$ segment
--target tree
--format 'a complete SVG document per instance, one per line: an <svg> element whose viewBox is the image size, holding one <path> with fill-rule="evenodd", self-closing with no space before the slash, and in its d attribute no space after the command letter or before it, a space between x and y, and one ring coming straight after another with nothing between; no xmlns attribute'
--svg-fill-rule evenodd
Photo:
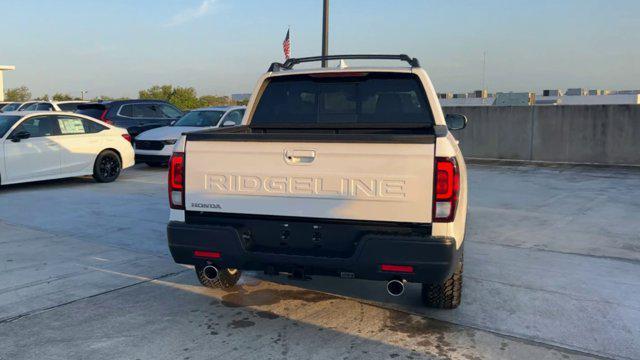
<svg viewBox="0 0 640 360"><path fill-rule="evenodd" d="M129 100L129 98L127 97L113 97L105 95L100 95L100 96L92 98L90 101L95 102L105 101L122 100Z"/></svg>
<svg viewBox="0 0 640 360"><path fill-rule="evenodd" d="M22 87L7 89L5 92L5 101L16 102L25 102L31 99L32 95L29 89L25 86L20 86Z"/></svg>
<svg viewBox="0 0 640 360"><path fill-rule="evenodd" d="M196 90L192 87L175 87L171 85L155 85L148 89L139 91L139 99L151 99L167 101L184 110L194 109L199 107L212 106L246 105L249 100L241 101L234 101L230 96L204 95L198 98Z"/></svg>
<svg viewBox="0 0 640 360"><path fill-rule="evenodd" d="M55 101L66 101L75 100L73 97L68 94L61 93L57 93L52 96L52 100Z"/></svg>
<svg viewBox="0 0 640 360"><path fill-rule="evenodd" d="M50 99L48 95L49 94L45 94L41 96L34 99L34 100L39 101L49 101Z"/></svg>
<svg viewBox="0 0 640 360"><path fill-rule="evenodd" d="M173 86L169 85L165 85L161 86L156 85L146 90L139 90L139 99L152 99L169 101L173 92Z"/></svg>
<svg viewBox="0 0 640 360"><path fill-rule="evenodd" d="M226 96L206 95L199 98L202 105L203 106L223 106L232 105L234 104L233 100L230 97Z"/></svg>
<svg viewBox="0 0 640 360"><path fill-rule="evenodd" d="M183 110L193 109L201 106L200 98L198 99L196 90L192 87L174 87L171 85L164 85L160 86L156 85L148 89L139 91L139 99L152 99L168 101L179 108Z"/></svg>

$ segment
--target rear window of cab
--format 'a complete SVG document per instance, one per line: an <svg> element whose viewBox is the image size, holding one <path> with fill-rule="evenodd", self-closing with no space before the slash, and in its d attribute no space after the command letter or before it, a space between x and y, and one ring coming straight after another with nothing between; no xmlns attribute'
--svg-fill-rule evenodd
<svg viewBox="0 0 640 360"><path fill-rule="evenodd" d="M434 122L431 110L421 82L415 74L397 73L355 73L347 74L333 73L332 75L320 73L316 75L290 75L271 78L259 100L251 122L252 127L287 126L329 127L333 125L361 127L368 125L375 127L387 125L391 127L400 125L433 126Z"/></svg>

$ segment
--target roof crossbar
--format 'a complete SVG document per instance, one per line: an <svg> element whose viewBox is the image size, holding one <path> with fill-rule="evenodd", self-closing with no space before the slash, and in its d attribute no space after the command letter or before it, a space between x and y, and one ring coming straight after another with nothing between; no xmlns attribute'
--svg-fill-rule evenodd
<svg viewBox="0 0 640 360"><path fill-rule="evenodd" d="M405 54L394 55L374 54L350 54L345 55L339 55L319 56L299 58L291 58L282 63L275 62L271 64L268 71L275 72L283 70L291 70L296 65L308 62L315 62L327 60L348 60L352 59L359 60L365 60L369 59L376 60L398 60L407 62L412 67L420 67L420 64L417 58L412 58Z"/></svg>

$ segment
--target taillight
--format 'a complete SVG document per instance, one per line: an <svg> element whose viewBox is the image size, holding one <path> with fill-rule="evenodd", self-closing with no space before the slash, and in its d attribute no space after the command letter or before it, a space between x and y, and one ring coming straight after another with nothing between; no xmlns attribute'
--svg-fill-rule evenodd
<svg viewBox="0 0 640 360"><path fill-rule="evenodd" d="M450 158L436 157L434 188L433 222L450 222L454 220L458 199L460 183L459 172L457 162L454 158Z"/></svg>
<svg viewBox="0 0 640 360"><path fill-rule="evenodd" d="M129 142L133 141L132 140L132 138L130 134L122 134L122 137Z"/></svg>
<svg viewBox="0 0 640 360"><path fill-rule="evenodd" d="M106 115L108 111L108 109L105 109L100 116L100 120L108 124L113 124L113 121L110 120L106 118Z"/></svg>
<svg viewBox="0 0 640 360"><path fill-rule="evenodd" d="M185 154L181 152L174 152L169 161L169 176L168 181L169 201L171 209L184 209L184 166Z"/></svg>

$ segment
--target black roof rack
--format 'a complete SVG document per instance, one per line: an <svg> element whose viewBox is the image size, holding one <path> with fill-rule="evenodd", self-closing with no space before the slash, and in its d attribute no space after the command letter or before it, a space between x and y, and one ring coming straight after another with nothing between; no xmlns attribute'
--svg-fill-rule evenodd
<svg viewBox="0 0 640 360"><path fill-rule="evenodd" d="M364 59L385 60L396 60L405 61L413 67L420 67L420 64L417 58L412 58L405 54L394 55L372 54L352 54L350 55L339 55L319 56L299 58L291 58L282 63L275 62L271 64L268 71L276 72L282 70L289 70L298 64L308 62L314 62L326 60L346 60L353 59L360 60Z"/></svg>

